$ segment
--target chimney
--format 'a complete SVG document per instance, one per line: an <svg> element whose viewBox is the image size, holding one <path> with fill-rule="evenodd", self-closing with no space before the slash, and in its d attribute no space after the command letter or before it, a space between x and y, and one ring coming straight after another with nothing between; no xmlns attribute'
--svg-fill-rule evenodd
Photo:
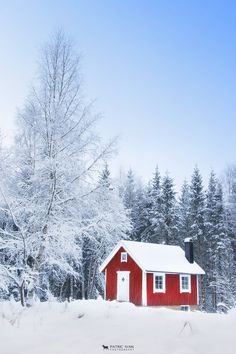
<svg viewBox="0 0 236 354"><path fill-rule="evenodd" d="M185 246L185 256L190 263L194 263L193 245L193 243L192 238L187 238L184 240Z"/></svg>

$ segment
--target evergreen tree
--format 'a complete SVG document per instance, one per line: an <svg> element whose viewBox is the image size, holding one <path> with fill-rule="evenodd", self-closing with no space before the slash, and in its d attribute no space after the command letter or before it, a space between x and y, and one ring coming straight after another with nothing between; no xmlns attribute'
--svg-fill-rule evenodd
<svg viewBox="0 0 236 354"><path fill-rule="evenodd" d="M204 214L205 206L205 198L203 189L202 178L199 170L196 166L193 173L190 186L190 215L191 235L193 239L195 246L195 257L201 266L205 263L203 261L204 259L204 252L205 230Z"/></svg>
<svg viewBox="0 0 236 354"><path fill-rule="evenodd" d="M180 245L184 246L184 239L190 236L191 234L191 228L190 207L190 190L189 185L188 185L186 180L185 180L181 189L181 192L178 204L178 222L179 236Z"/></svg>
<svg viewBox="0 0 236 354"><path fill-rule="evenodd" d="M236 274L236 165L232 164L227 167L224 174L224 186L226 205L226 210L227 226L230 237L233 250L233 263L232 267L233 269L233 273ZM233 284L234 288L234 292L236 295L236 282L235 278Z"/></svg>
<svg viewBox="0 0 236 354"><path fill-rule="evenodd" d="M194 255L196 262L205 270L206 251L205 225L204 217L205 205L205 197L203 189L202 178L199 169L195 167L192 177L190 187L190 216L191 236L193 240L194 244ZM206 284L205 277L200 277L199 285L200 291L200 308L204 308L205 304L206 292Z"/></svg>
<svg viewBox="0 0 236 354"><path fill-rule="evenodd" d="M218 219L217 221L216 206L216 179L214 174L212 170L210 177L207 194L206 195L205 222L206 241L205 246L206 249L205 268L204 268L206 273L205 278L206 293L205 306L206 310L216 310L216 291L215 286L213 286L214 279L215 265L213 260L213 256L216 250L216 245L217 235L219 230L217 230L217 225Z"/></svg>
<svg viewBox="0 0 236 354"><path fill-rule="evenodd" d="M132 230L130 232L128 236L135 241L136 237L134 231L137 220L135 216L136 198L136 188L137 190L135 178L133 171L130 169L127 174L123 189L123 201L125 206L128 211L132 226Z"/></svg>
<svg viewBox="0 0 236 354"><path fill-rule="evenodd" d="M124 202L125 206L131 213L135 203L136 191L136 186L134 174L132 170L130 168L127 174L124 189Z"/></svg>
<svg viewBox="0 0 236 354"><path fill-rule="evenodd" d="M107 162L106 162L103 170L102 171L101 175L100 176L100 184L105 187L110 188L111 184L110 172L108 166Z"/></svg>
<svg viewBox="0 0 236 354"><path fill-rule="evenodd" d="M160 237L161 241L167 244L171 245L178 244L178 237L177 214L176 201L175 194L173 180L167 173L163 179L162 183L161 198L161 224Z"/></svg>
<svg viewBox="0 0 236 354"><path fill-rule="evenodd" d="M133 211L133 239L138 240L136 241L150 242L151 234L152 227L150 217L151 204L150 193L150 187L145 188L141 186L137 189L136 194L135 203Z"/></svg>
<svg viewBox="0 0 236 354"><path fill-rule="evenodd" d="M149 205L150 205L149 210L149 217L150 221L149 236L148 238L150 242L158 243L162 243L164 241L161 237L161 226L163 221L162 218L162 204L161 183L161 178L158 167L156 167L155 171L154 176L149 187L148 194L150 202Z"/></svg>
<svg viewBox="0 0 236 354"><path fill-rule="evenodd" d="M232 274L233 252L230 237L228 233L225 215L225 210L223 202L223 197L222 186L217 181L214 173L212 172L210 177L206 202L206 221L205 223L207 239L207 246L205 270L207 275L205 276L206 282L206 310L211 311L216 311L219 304L224 304L228 308L232 307L233 303L233 289Z"/></svg>

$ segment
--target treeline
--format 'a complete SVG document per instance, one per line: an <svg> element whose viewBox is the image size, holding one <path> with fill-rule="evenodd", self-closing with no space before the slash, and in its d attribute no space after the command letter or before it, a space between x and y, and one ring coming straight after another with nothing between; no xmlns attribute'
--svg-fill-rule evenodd
<svg viewBox="0 0 236 354"><path fill-rule="evenodd" d="M208 189L204 189L202 178L198 167L194 169L190 182L184 181L181 191L177 196L174 186L174 181L168 174L161 176L157 167L153 178L147 186L140 184L131 169L128 173L123 184L120 189L120 193L128 210L133 227L128 236L133 240L184 246L184 238L192 237L194 244L194 251L195 259L207 273L200 282L201 294L200 302L202 310L210 311L225 310L235 305L236 285L235 269L236 255L236 171L236 167L232 166L226 170L224 178L220 181L212 171L210 175Z"/></svg>

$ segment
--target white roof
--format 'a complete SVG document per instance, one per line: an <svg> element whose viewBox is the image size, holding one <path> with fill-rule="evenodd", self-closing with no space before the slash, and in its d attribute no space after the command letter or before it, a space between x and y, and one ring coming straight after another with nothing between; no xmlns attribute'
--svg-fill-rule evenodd
<svg viewBox="0 0 236 354"><path fill-rule="evenodd" d="M103 271L107 265L120 248L123 247L127 252L131 256L141 269L146 271L153 272L175 273L192 274L205 274L202 268L195 262L191 263L186 259L185 254L181 247L177 246L141 242L121 240L105 260L100 267L100 271Z"/></svg>

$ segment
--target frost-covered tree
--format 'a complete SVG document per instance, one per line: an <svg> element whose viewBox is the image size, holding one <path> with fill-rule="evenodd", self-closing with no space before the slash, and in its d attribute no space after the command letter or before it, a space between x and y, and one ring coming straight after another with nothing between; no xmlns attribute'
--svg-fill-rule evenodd
<svg viewBox="0 0 236 354"><path fill-rule="evenodd" d="M226 206L227 221L228 231L230 235L232 245L233 249L233 271L235 275L236 273L236 165L232 164L233 165L230 165L225 169L223 179L223 183ZM234 292L236 295L236 283L234 280Z"/></svg>
<svg viewBox="0 0 236 354"><path fill-rule="evenodd" d="M103 187L107 187L108 189L112 189L111 182L110 172L109 170L108 163L106 162L104 167L101 173L100 178L100 185Z"/></svg>
<svg viewBox="0 0 236 354"><path fill-rule="evenodd" d="M149 240L152 242L157 243L161 243L164 241L162 237L161 230L161 228L163 224L162 207L162 203L161 176L159 171L158 166L157 166L152 180L149 189L150 208L149 213L150 222L151 224L149 232Z"/></svg>
<svg viewBox="0 0 236 354"><path fill-rule="evenodd" d="M96 298L97 294L102 292L103 287L102 283L103 279L99 272L99 266L107 255L120 239L126 239L131 227L127 212L124 206L117 187L111 180L107 163L101 174L98 185L98 187L94 193L90 195L87 201L88 205L84 210L86 211L86 219L89 226L84 233L82 240L81 238L82 258L82 269L81 292L81 296L84 298Z"/></svg>
<svg viewBox="0 0 236 354"><path fill-rule="evenodd" d="M94 181L103 159L110 154L112 143L103 147L93 127L98 117L92 113L92 105L84 104L79 71L79 58L76 54L72 43L62 32L58 32L46 43L41 52L38 75L36 82L24 106L20 111L18 117L18 133L16 139L15 159L5 198L6 211L14 227L13 231L8 227L4 232L9 234L2 241L2 247L8 250L7 257L9 274L20 286L22 304L24 305L24 296L31 291L39 295L48 289L48 274L52 276L54 280L65 278L69 275L79 279L80 275L77 266L81 259L81 249L79 245L79 240L90 225L86 223L86 213L84 208L89 206L87 202L96 187ZM11 266L11 258L15 258L15 264Z"/></svg>
<svg viewBox="0 0 236 354"><path fill-rule="evenodd" d="M151 204L150 189L149 187L145 188L145 187L141 185L137 188L136 192L135 201L133 209L133 227L132 231L133 237L136 241L141 241L146 242L150 241L150 237L153 236L151 232L152 228L150 216Z"/></svg>
<svg viewBox="0 0 236 354"><path fill-rule="evenodd" d="M14 294L15 290L19 292L21 284L19 277L15 272L12 272L13 268L16 272L18 266L18 238L12 239L12 234L18 231L18 229L13 216L12 211L9 207L8 201L6 197L7 188L7 184L12 173L11 164L10 165L11 158L11 154L3 147L2 137L0 140L0 297L5 299L9 297L9 290ZM20 240L20 246L22 246L22 237Z"/></svg>
<svg viewBox="0 0 236 354"><path fill-rule="evenodd" d="M193 173L190 186L190 213L191 231L191 235L193 239L195 246L195 257L198 262L203 266L204 253L205 231L204 213L205 207L205 197L203 187L202 178L199 170L196 166Z"/></svg>
<svg viewBox="0 0 236 354"><path fill-rule="evenodd" d="M166 244L178 244L178 233L177 214L177 210L175 194L174 187L173 179L167 174L163 177L161 195L162 204L161 207L161 214L162 220L160 233L160 237L162 241Z"/></svg>
<svg viewBox="0 0 236 354"><path fill-rule="evenodd" d="M185 180L182 186L179 199L178 202L178 220L179 240L181 245L184 246L184 239L190 236L191 234L191 230L190 209L190 193L189 186L186 180Z"/></svg>
<svg viewBox="0 0 236 354"><path fill-rule="evenodd" d="M136 220L135 216L135 212L134 210L136 206L136 199L137 183L136 178L132 170L130 168L126 176L123 186L123 191L122 195L123 201L125 206L128 211L132 226L135 227ZM135 239L136 237L134 233L133 232L133 228L130 232L129 236L131 239Z"/></svg>
<svg viewBox="0 0 236 354"><path fill-rule="evenodd" d="M206 295L206 310L216 311L221 304L228 308L234 306L233 283L233 274L232 270L233 260L233 252L230 237L228 233L225 210L223 199L222 185L217 180L214 173L212 172L210 177L206 201L205 223L207 242L207 249L205 266L206 274L206 284L207 288Z"/></svg>
<svg viewBox="0 0 236 354"><path fill-rule="evenodd" d="M136 183L134 174L132 170L130 168L127 174L124 187L123 194L124 203L127 209L131 211L135 203L136 191Z"/></svg>
<svg viewBox="0 0 236 354"><path fill-rule="evenodd" d="M206 284L206 300L205 308L208 310L216 310L217 303L216 300L216 294L215 279L216 269L215 256L217 248L217 242L223 229L223 225L219 226L219 216L217 212L216 187L217 183L215 175L212 170L210 177L208 188L206 196L205 221L205 231L206 235L205 250L205 268L206 276L205 274Z"/></svg>
<svg viewBox="0 0 236 354"><path fill-rule="evenodd" d="M194 244L194 249L195 259L203 269L205 268L206 252L206 246L205 223L204 217L205 207L205 197L203 187L202 178L199 169L195 166L192 177L190 187L190 214L191 236L193 240ZM200 291L200 306L202 309L205 305L206 291L206 285L205 278L201 276L199 285Z"/></svg>

